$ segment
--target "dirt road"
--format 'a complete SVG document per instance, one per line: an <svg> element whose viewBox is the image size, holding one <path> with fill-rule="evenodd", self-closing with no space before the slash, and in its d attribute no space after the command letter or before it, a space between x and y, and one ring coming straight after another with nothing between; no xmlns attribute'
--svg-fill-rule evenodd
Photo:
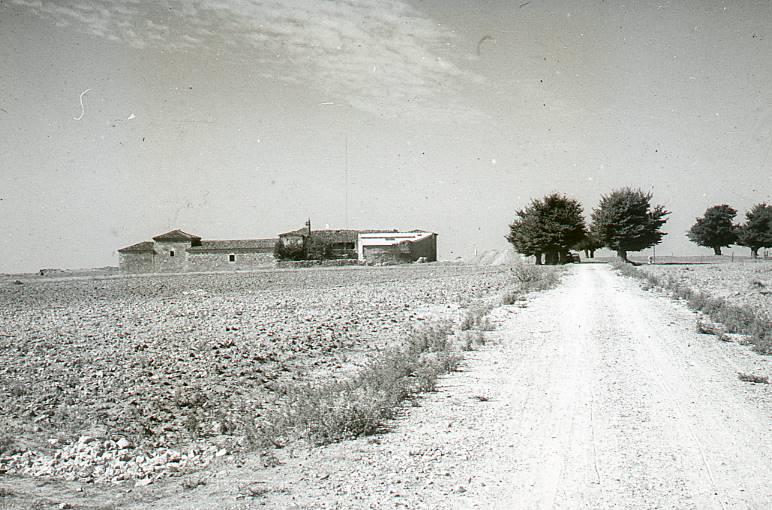
<svg viewBox="0 0 772 510"><path fill-rule="evenodd" d="M532 297L526 308L506 307L496 311L495 344L472 353L463 371L447 377L438 392L427 396L395 423L392 433L313 449L281 450L279 467L261 470L254 459L225 461L202 480L202 485L186 491L172 485L162 488L168 496L151 503L161 487L135 489L133 497L142 498L144 490L156 492L135 507L176 508L545 508L676 508L723 509L772 508L772 386L739 382L737 372L772 375L769 359L740 346L695 333L696 314L663 296L640 289L636 283L615 274L605 265L583 265L570 268L561 287Z"/></svg>

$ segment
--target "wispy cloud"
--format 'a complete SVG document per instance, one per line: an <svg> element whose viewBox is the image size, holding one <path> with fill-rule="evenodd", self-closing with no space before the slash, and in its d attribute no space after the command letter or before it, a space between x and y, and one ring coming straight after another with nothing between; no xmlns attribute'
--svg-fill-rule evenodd
<svg viewBox="0 0 772 510"><path fill-rule="evenodd" d="M114 41L119 41L137 48L158 47L179 51L236 51L248 47L262 74L275 79L308 84L319 93L321 100L334 99L376 115L426 114L475 115L464 103L460 94L465 83L477 79L442 57L442 48L452 42L452 34L400 0L233 0L229 1L137 0L103 0L67 2L65 6L52 1L32 0L11 0L14 4L24 7L61 25L72 25L85 32Z"/></svg>

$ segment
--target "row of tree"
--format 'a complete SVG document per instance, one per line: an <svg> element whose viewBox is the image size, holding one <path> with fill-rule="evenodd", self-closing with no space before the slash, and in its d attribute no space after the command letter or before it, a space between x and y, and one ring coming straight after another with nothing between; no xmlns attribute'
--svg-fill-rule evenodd
<svg viewBox="0 0 772 510"><path fill-rule="evenodd" d="M697 218L695 223L687 233L687 237L693 242L701 246L713 248L715 255L722 255L721 247L727 247L731 245L739 245L749 247L754 258L758 256L758 249L772 247L772 205L761 203L753 206L746 214L746 221L742 224L735 224L734 220L737 214L737 210L726 204L716 205L707 209L702 217Z"/></svg>
<svg viewBox="0 0 772 510"><path fill-rule="evenodd" d="M588 257L593 257L595 250L606 247L615 251L620 258L627 261L627 252L639 251L659 244L666 233L661 230L670 213L661 205L651 205L652 195L639 189L621 188L601 197L599 204L592 212L590 225L586 225L582 205L576 200L559 193L550 194L541 199L535 199L525 208L516 212L516 217L512 223L507 238L519 253L535 257L536 264L557 264L571 261L570 250L583 250ZM702 246L713 247L716 254L720 254L722 246L737 244L749 247L756 258L759 248L772 247L772 205L758 204L747 213L745 225L735 225L733 221L737 211L726 205L720 205L709 208L690 230L688 235L691 240Z"/></svg>
<svg viewBox="0 0 772 510"><path fill-rule="evenodd" d="M666 234L660 230L669 213L662 205L651 206L652 194L628 188L622 188L603 196L592 214L592 223L588 226L585 222L582 205L576 200L559 193L550 194L541 199L534 199L529 206L516 212L516 218L510 226L510 232L507 238L519 253L535 257L536 264L542 264L542 256L545 264L556 264L570 261L570 249L584 250L591 258L595 250L606 247L616 251L619 257L627 261L627 251L638 251L659 243Z"/></svg>

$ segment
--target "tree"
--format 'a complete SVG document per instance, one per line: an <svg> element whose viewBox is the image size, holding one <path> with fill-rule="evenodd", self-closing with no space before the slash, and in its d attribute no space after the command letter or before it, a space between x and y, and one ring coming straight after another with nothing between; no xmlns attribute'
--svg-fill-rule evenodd
<svg viewBox="0 0 772 510"><path fill-rule="evenodd" d="M721 248L733 244L737 241L737 227L732 223L738 211L728 205L724 204L712 206L706 210L703 217L696 218L696 222L687 233L687 237L693 242L700 246L712 247L715 255L721 255Z"/></svg>
<svg viewBox="0 0 772 510"><path fill-rule="evenodd" d="M668 211L662 206L658 205L652 208L650 204L652 198L651 194L625 187L602 196L599 205L592 213L593 225L593 234L607 247L616 251L621 260L627 261L627 251L638 251L658 244L665 235L660 229L667 220Z"/></svg>
<svg viewBox="0 0 772 510"><path fill-rule="evenodd" d="M586 258L594 258L595 251L603 247L603 244L594 233L592 227L590 227L585 237L573 246L572 249L583 251Z"/></svg>
<svg viewBox="0 0 772 510"><path fill-rule="evenodd" d="M536 264L541 264L541 255L545 254L545 263L552 264L567 262L569 248L575 244L585 236L586 230L581 203L557 192L540 199L534 199L529 206L522 210L516 212L516 218L510 226L510 234L506 237L519 253L536 257Z"/></svg>
<svg viewBox="0 0 772 510"><path fill-rule="evenodd" d="M745 246L750 248L753 258L757 258L759 248L772 248L772 206L765 203L761 203L753 206L751 210L746 213L746 222L738 228L738 244Z"/></svg>
<svg viewBox="0 0 772 510"><path fill-rule="evenodd" d="M279 240L275 243L273 251L274 257L278 260L290 260L295 261L304 260L306 257L305 245L301 244L286 244L281 240Z"/></svg>

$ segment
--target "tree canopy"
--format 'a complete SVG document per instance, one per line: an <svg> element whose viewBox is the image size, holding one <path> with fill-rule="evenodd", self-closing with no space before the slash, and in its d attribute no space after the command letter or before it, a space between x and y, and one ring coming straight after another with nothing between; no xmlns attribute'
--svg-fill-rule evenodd
<svg viewBox="0 0 772 510"><path fill-rule="evenodd" d="M510 232L507 238L517 251L523 254L536 257L537 264L541 262L541 255L545 254L547 263L557 263L565 260L569 249L585 236L586 230L582 207L579 202L562 194L554 193L539 199L534 199L529 206L516 212L516 218L510 226Z"/></svg>
<svg viewBox="0 0 772 510"><path fill-rule="evenodd" d="M592 216L594 233L604 246L616 251L619 257L627 261L627 251L638 251L658 244L666 234L659 229L666 223L669 212L662 205L651 206L652 194L629 188L621 188L601 197L598 207L593 210Z"/></svg>
<svg viewBox="0 0 772 510"><path fill-rule="evenodd" d="M575 250L584 251L586 256L590 258L594 258L594 252L599 249L603 248L603 244L594 232L592 226L590 226L584 238L583 238L571 247Z"/></svg>
<svg viewBox="0 0 772 510"><path fill-rule="evenodd" d="M696 222L687 233L687 237L693 242L700 246L713 248L716 255L721 255L721 248L733 244L737 241L737 228L733 221L737 213L735 209L725 204L711 206L705 212L703 217L696 218Z"/></svg>
<svg viewBox="0 0 772 510"><path fill-rule="evenodd" d="M768 248L772 247L772 206L765 203L755 204L746 214L746 222L738 228L738 244L745 246L750 248L754 258L758 256L758 250L761 248Z"/></svg>

